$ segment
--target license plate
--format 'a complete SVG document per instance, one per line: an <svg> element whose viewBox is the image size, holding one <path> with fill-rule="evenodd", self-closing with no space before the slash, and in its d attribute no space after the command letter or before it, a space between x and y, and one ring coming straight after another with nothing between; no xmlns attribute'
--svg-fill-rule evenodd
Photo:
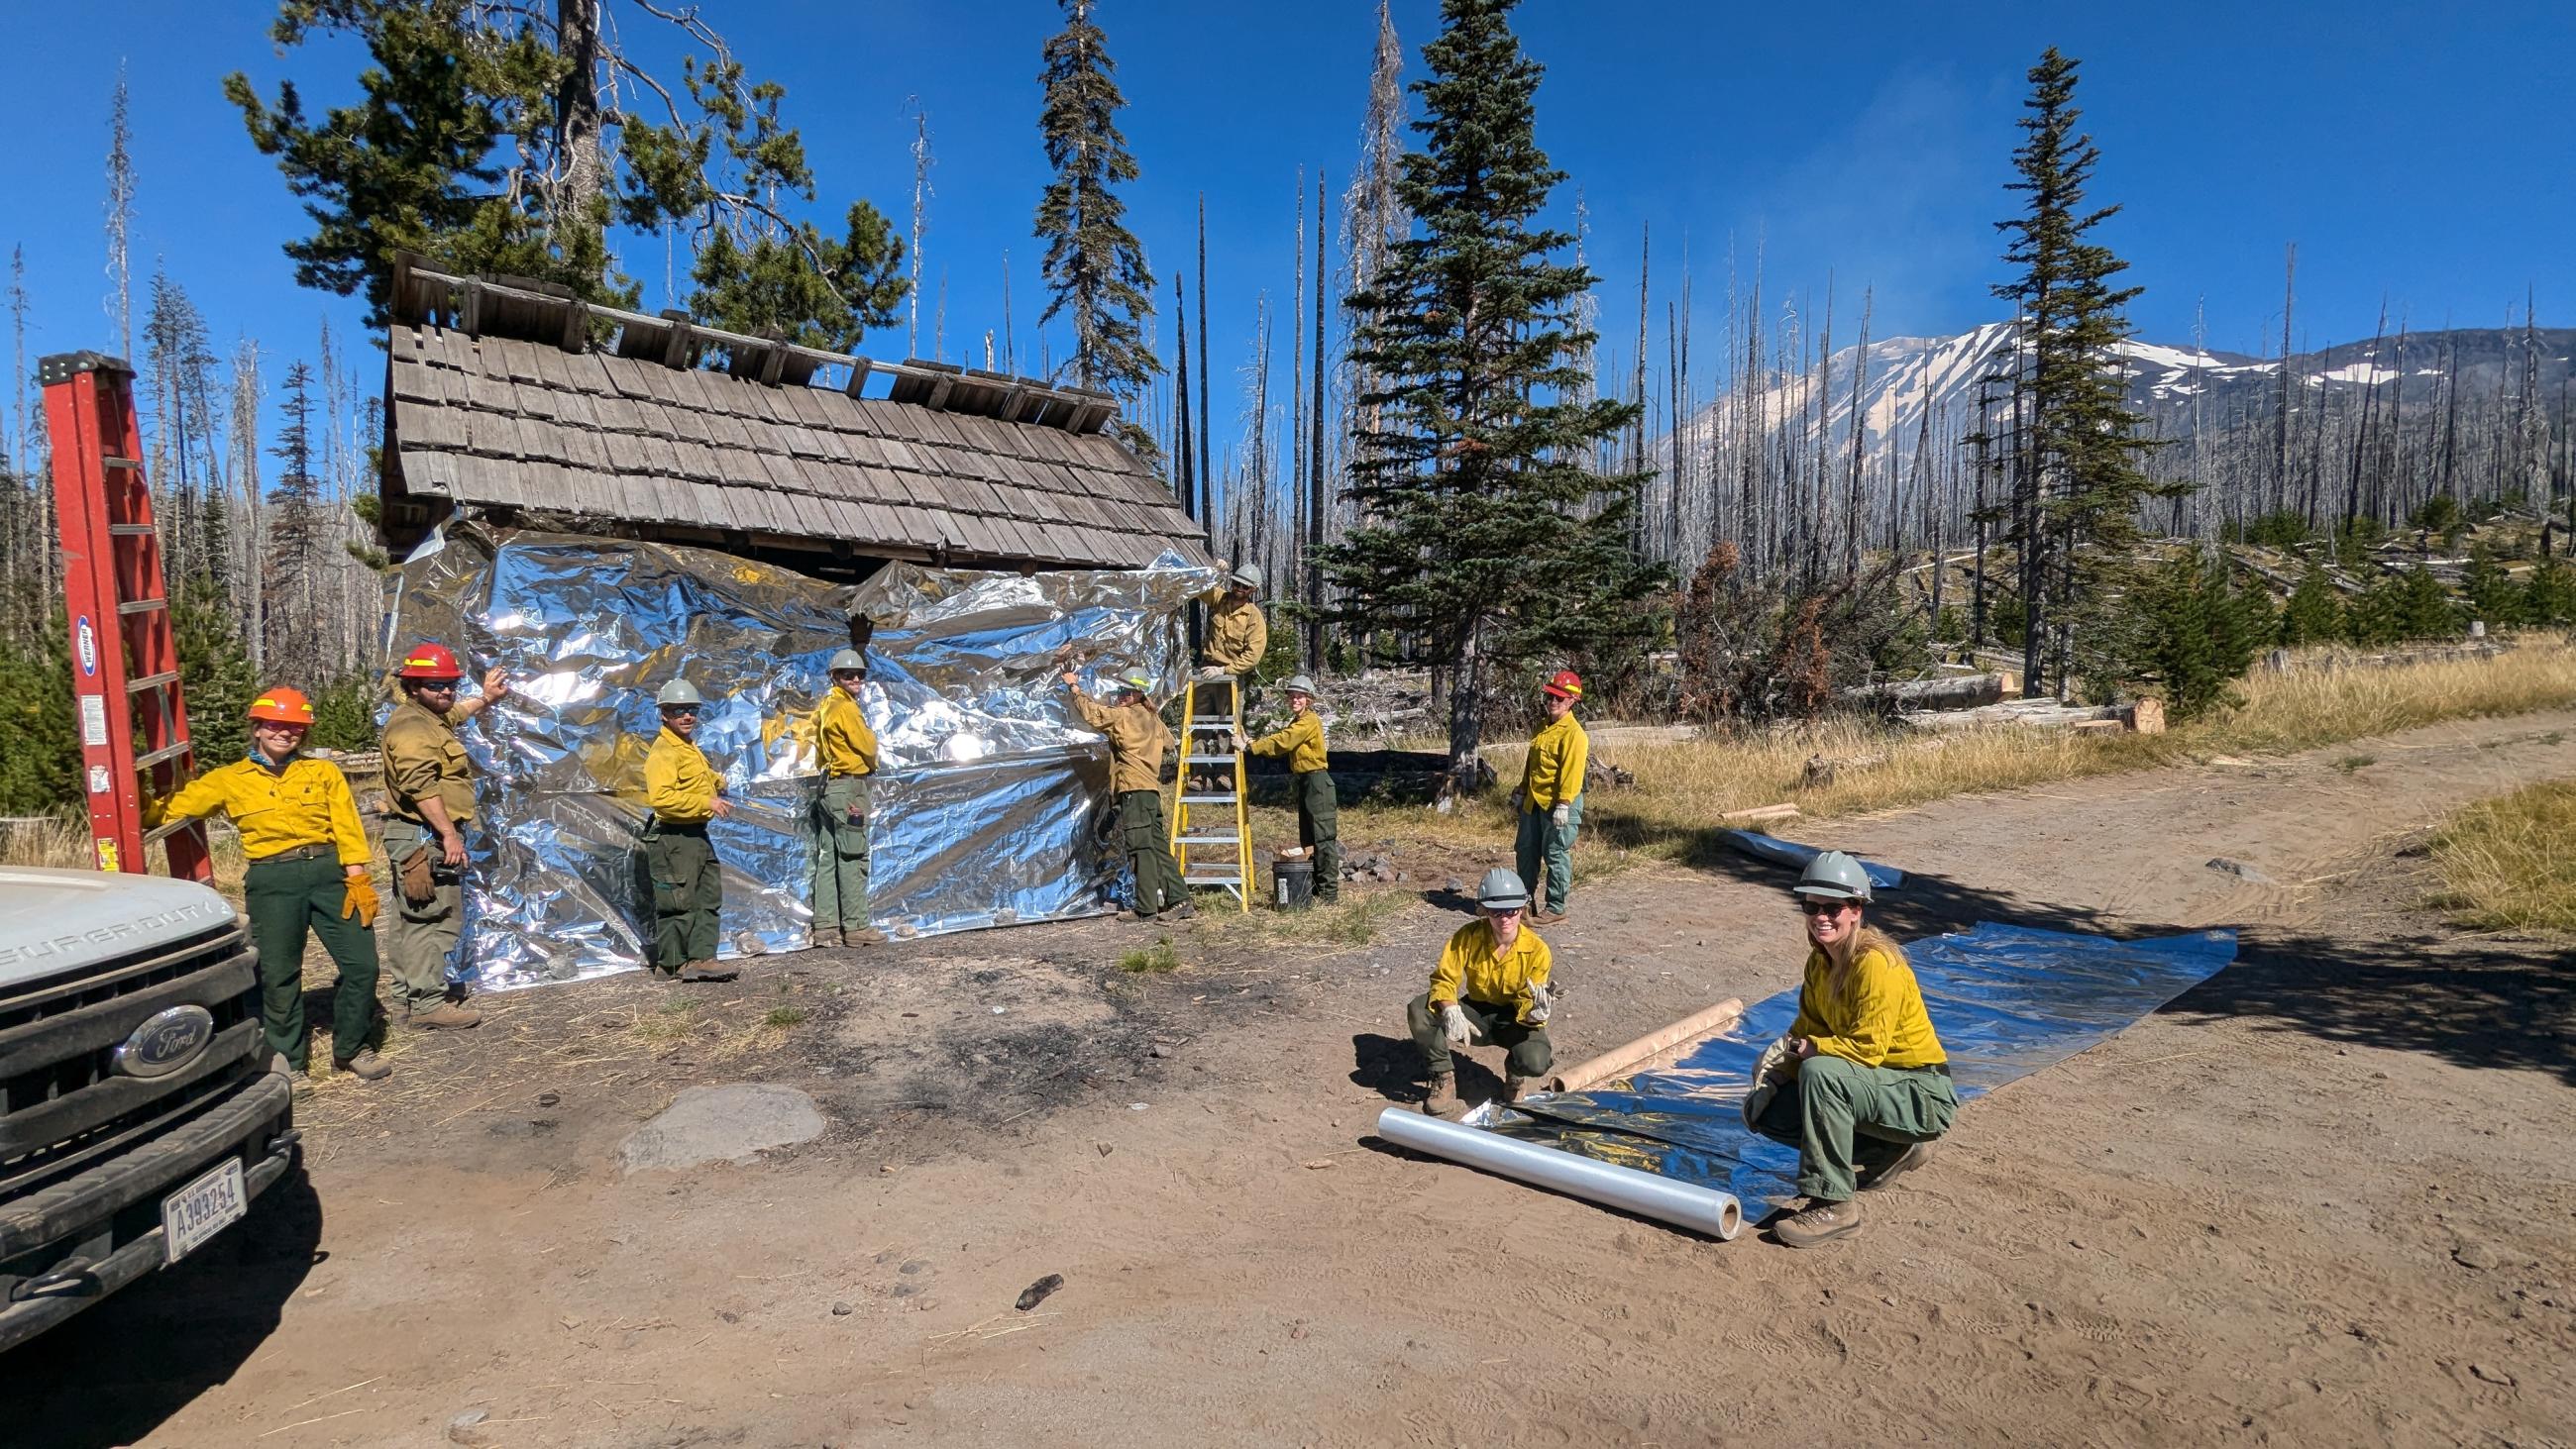
<svg viewBox="0 0 2576 1449"><path fill-rule="evenodd" d="M243 1171L239 1159L229 1159L163 1200L162 1214L166 1245L164 1262L175 1262L247 1214L247 1198Z"/></svg>

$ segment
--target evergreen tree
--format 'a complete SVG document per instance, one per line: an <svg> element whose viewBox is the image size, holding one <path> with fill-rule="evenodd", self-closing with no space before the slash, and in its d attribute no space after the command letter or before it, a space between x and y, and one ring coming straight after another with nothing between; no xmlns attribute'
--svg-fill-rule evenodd
<svg viewBox="0 0 2576 1449"><path fill-rule="evenodd" d="M2526 603L2523 590L2483 542L2473 549L2471 559L2462 576L2461 591L2470 618L2484 622L2490 630L2498 631L2516 628L2525 622Z"/></svg>
<svg viewBox="0 0 2576 1449"><path fill-rule="evenodd" d="M246 712L262 683L254 677L248 651L239 629L238 610L223 589L207 579L193 579L175 587L170 612L185 690L190 732L200 772L245 757L248 746Z"/></svg>
<svg viewBox="0 0 2576 1449"><path fill-rule="evenodd" d="M2291 647L2332 642L2347 635L2342 601L2322 567L2312 564L2303 574L2286 601L2279 623L2279 643Z"/></svg>
<svg viewBox="0 0 2576 1449"><path fill-rule="evenodd" d="M1578 324L1577 303L1594 280L1586 268L1553 260L1573 239L1538 219L1559 179L1534 137L1534 97L1542 68L1524 55L1507 21L1515 0L1443 0L1443 32L1423 50L1430 76L1414 84L1426 114L1412 125L1422 145L1403 157L1397 195L1417 230L1394 244L1375 285L1347 301L1357 319L1352 366L1364 383L1350 475L1362 525L1319 555L1342 598L1336 621L1413 637L1449 675L1451 766L1464 775L1482 738L1485 700L1499 673L1575 656L1598 667L1654 636L1648 605L1665 581L1627 551L1629 501L1647 474L1598 476L1586 465L1637 416L1638 405L1613 399L1582 400L1580 358L1594 338Z"/></svg>
<svg viewBox="0 0 2576 1449"><path fill-rule="evenodd" d="M384 324L395 255L410 250L458 272L508 274L561 283L588 301L635 306L641 289L614 267L609 227L684 233L695 253L690 276L707 299L692 312L720 326L850 342L889 313L888 288L899 297L900 245L873 209L851 208L840 243L789 212L790 198L813 201L816 189L798 131L778 123L783 86L754 81L691 6L668 10L637 0L637 14L673 24L716 56L703 64L690 56L678 88L653 78L601 23L601 0L558 0L553 6L477 4L477 0L283 0L270 36L284 50L319 36L349 35L367 49L358 102L311 120L291 79L267 102L239 72L223 82L258 151L274 157L315 230L285 247L302 285L368 300L368 326ZM625 111L619 94L657 96L668 116L655 122Z"/></svg>
<svg viewBox="0 0 2576 1449"><path fill-rule="evenodd" d="M1142 320L1154 313L1153 282L1141 245L1124 223L1126 207L1116 188L1141 174L1115 119L1126 103L1115 82L1103 32L1092 17L1098 0L1059 0L1068 24L1043 46L1041 137L1054 178L1042 193L1035 215L1035 235L1047 243L1041 271L1051 295L1041 323L1070 312L1074 349L1057 371L1081 387L1106 390L1132 402L1162 366L1145 339ZM1154 448L1146 428L1131 418L1120 425L1130 445L1151 456Z"/></svg>
<svg viewBox="0 0 2576 1449"><path fill-rule="evenodd" d="M321 664L318 628L320 578L329 509L323 493L323 481L315 475L312 439L312 368L299 359L290 365L284 380L283 425L272 454L282 466L269 492L268 545L264 562L267 576L263 597L268 613L268 656L297 662L298 668L311 669Z"/></svg>
<svg viewBox="0 0 2576 1449"><path fill-rule="evenodd" d="M2540 560L2524 587L2522 603L2525 622L2538 628L2567 628L2576 625L2576 566L2563 558Z"/></svg>
<svg viewBox="0 0 2576 1449"><path fill-rule="evenodd" d="M72 695L68 635L61 602L54 601L39 638L26 642L0 640L0 737L10 742L0 753L0 814L33 815L71 807L80 801L81 748Z"/></svg>
<svg viewBox="0 0 2576 1449"><path fill-rule="evenodd" d="M2100 155L2090 136L2075 129L2082 112L2073 103L2079 63L2051 47L2027 74L2032 88L2020 126L2026 138L2013 155L2020 179L2007 186L2028 198L2024 214L1996 224L2011 237L2004 259L2021 273L1992 291L2022 315L2019 370L2026 414L2016 445L2014 496L2007 536L2021 551L2026 687L2036 694L2049 673L2046 642L2053 627L2063 654L2068 630L2117 628L2115 597L2131 570L2139 504L2148 496L2174 496L2187 488L2150 480L2137 461L2154 443L2136 435L2141 420L2126 407L2124 371L2113 347L2132 334L2124 308L2142 289L2111 284L2128 265L2090 235L2120 207L2087 208L2086 192Z"/></svg>
<svg viewBox="0 0 2576 1449"><path fill-rule="evenodd" d="M2250 668L2268 627L2268 606L2228 582L2223 567L2207 564L2197 549L2186 549L2164 566L2143 575L2130 616L2138 621L2134 663L2137 675L2160 686L2167 709L2178 719L2190 719L2237 701L2232 684Z"/></svg>

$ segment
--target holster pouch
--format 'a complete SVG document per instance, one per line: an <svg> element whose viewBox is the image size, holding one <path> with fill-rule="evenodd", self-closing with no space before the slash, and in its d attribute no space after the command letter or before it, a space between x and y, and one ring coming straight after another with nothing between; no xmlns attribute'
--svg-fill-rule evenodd
<svg viewBox="0 0 2576 1449"><path fill-rule="evenodd" d="M434 877L435 853L431 845L424 844L397 863L399 889L405 901L414 906L427 905L436 898L436 882Z"/></svg>

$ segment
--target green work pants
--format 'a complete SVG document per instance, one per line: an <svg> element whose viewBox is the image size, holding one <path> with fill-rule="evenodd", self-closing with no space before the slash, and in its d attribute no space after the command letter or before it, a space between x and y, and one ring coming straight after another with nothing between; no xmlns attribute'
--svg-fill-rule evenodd
<svg viewBox="0 0 2576 1449"><path fill-rule="evenodd" d="M387 907L379 922L384 960L408 1006L425 1011L433 1009L450 994L449 963L460 936L462 908L461 876L458 868L445 865L436 835L416 822L394 819L386 822L383 833L388 869L378 882ZM402 865L415 851L428 851L434 892L427 902L413 903L402 891Z"/></svg>
<svg viewBox="0 0 2576 1449"><path fill-rule="evenodd" d="M1293 776L1300 844L1313 849L1313 893L1318 902L1331 903L1337 901L1341 855L1338 839L1337 789L1328 771L1318 769Z"/></svg>
<svg viewBox="0 0 2576 1449"><path fill-rule="evenodd" d="M644 841L652 889L656 931L653 965L664 972L676 972L689 963L715 960L718 950L722 889L719 865L704 825L657 824L648 831Z"/></svg>
<svg viewBox="0 0 2576 1449"><path fill-rule="evenodd" d="M866 776L836 776L826 780L817 809L811 921L818 932L836 926L848 932L869 929L870 862L867 819L872 809L872 779Z"/></svg>
<svg viewBox="0 0 2576 1449"><path fill-rule="evenodd" d="M1943 1136L1955 1118L1957 1102L1950 1076L1937 1067L1903 1069L1864 1066L1834 1055L1817 1055L1800 1062L1795 1076L1779 1090L1755 1126L1759 1133L1800 1149L1799 1192L1812 1199L1838 1203L1854 1195L1858 1168L1882 1168L1911 1145Z"/></svg>
<svg viewBox="0 0 2576 1449"><path fill-rule="evenodd" d="M1117 829L1134 878L1134 908L1140 915L1153 916L1188 902L1188 893L1178 864L1171 851L1159 791L1138 790L1120 794Z"/></svg>
<svg viewBox="0 0 2576 1449"><path fill-rule="evenodd" d="M1578 832L1583 808L1581 796L1568 803L1568 822L1560 828L1553 823L1551 810L1527 808L1526 797L1519 817L1516 847L1516 866L1525 886L1536 894L1542 886L1541 870L1545 871L1544 890L1546 908L1561 913L1566 910L1571 884L1570 852Z"/></svg>
<svg viewBox="0 0 2576 1449"><path fill-rule="evenodd" d="M305 1016L302 960L309 926L339 970L333 1017L333 1053L340 1061L349 1059L365 1046L375 1022L378 963L375 939L353 916L345 917L345 868L329 853L298 860L263 860L250 863L244 879L245 905L259 959L263 1027L268 1046L300 1073L309 1067L309 1035Z"/></svg>
<svg viewBox="0 0 2576 1449"><path fill-rule="evenodd" d="M1476 1040L1506 1049L1508 1077L1522 1081L1545 1075L1553 1061L1552 1045L1544 1025L1523 1025L1517 1021L1517 1007L1463 1000L1459 1004L1474 1030ZM1431 1010L1427 994L1413 998L1407 1009L1408 1026L1432 1076L1450 1075L1455 1065L1440 1014Z"/></svg>

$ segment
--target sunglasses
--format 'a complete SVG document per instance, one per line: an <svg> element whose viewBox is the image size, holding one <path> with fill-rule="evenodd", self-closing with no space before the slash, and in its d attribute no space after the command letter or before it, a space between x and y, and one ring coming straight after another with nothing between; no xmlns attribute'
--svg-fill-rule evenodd
<svg viewBox="0 0 2576 1449"><path fill-rule="evenodd" d="M1860 903L1853 901L1807 898L1800 898L1797 908L1803 914L1817 916L1832 916L1847 913L1857 914L1861 908Z"/></svg>

